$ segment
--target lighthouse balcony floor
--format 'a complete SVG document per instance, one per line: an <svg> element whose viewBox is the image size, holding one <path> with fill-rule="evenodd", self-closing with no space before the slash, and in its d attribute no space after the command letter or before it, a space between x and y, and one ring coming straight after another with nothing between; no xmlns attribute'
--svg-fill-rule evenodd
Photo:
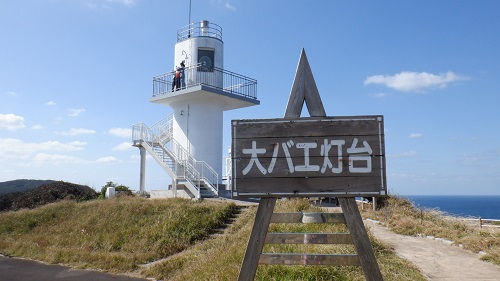
<svg viewBox="0 0 500 281"><path fill-rule="evenodd" d="M195 95L206 94L212 94L219 97L224 98L228 104L225 109L232 109L261 104L257 99L257 80L226 70L215 67L206 68L199 64L184 68L184 77L176 80L174 71L153 77L153 95L150 101L167 105L182 99L191 98Z"/></svg>

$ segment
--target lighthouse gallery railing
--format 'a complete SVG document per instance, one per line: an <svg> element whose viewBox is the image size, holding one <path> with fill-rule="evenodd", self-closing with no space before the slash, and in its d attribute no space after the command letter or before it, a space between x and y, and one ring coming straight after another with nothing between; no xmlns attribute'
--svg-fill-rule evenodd
<svg viewBox="0 0 500 281"><path fill-rule="evenodd" d="M200 64L188 67L186 67L184 71L185 77L184 79L185 83L181 89L188 89L193 86L204 85L230 93L252 99L257 99L257 80L223 69L215 67L206 68ZM153 97L157 97L163 95L171 94L173 90L178 90L172 87L175 71L169 72L153 77Z"/></svg>

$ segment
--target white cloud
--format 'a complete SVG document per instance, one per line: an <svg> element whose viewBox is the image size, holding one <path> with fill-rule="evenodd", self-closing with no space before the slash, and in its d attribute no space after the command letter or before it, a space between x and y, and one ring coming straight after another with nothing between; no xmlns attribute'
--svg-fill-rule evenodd
<svg viewBox="0 0 500 281"><path fill-rule="evenodd" d="M223 8L227 10L235 11L236 9L230 2L229 0L212 0L211 3Z"/></svg>
<svg viewBox="0 0 500 281"><path fill-rule="evenodd" d="M33 158L33 164L36 166L49 165L47 164L54 165L73 163L85 163L86 161L77 158L69 155L54 154L38 153Z"/></svg>
<svg viewBox="0 0 500 281"><path fill-rule="evenodd" d="M25 127L24 122L24 117L15 115L13 114L0 114L0 129L15 130L20 129Z"/></svg>
<svg viewBox="0 0 500 281"><path fill-rule="evenodd" d="M85 0L85 5L90 8L93 9L110 9L112 4L117 4L129 7L133 6L137 1L138 0Z"/></svg>
<svg viewBox="0 0 500 281"><path fill-rule="evenodd" d="M69 136L73 136L87 134L95 134L96 132L95 130L80 128L72 128L68 131L62 132L60 132L60 134Z"/></svg>
<svg viewBox="0 0 500 281"><path fill-rule="evenodd" d="M14 97L19 95L17 93L12 91L9 91L5 93L9 96L13 96Z"/></svg>
<svg viewBox="0 0 500 281"><path fill-rule="evenodd" d="M87 142L73 141L74 142L70 142L69 144L76 147L82 147L87 145Z"/></svg>
<svg viewBox="0 0 500 281"><path fill-rule="evenodd" d="M49 101L45 103L45 105L50 106L55 106L56 104L56 103L52 101Z"/></svg>
<svg viewBox="0 0 500 281"><path fill-rule="evenodd" d="M80 142L62 143L58 141L49 141L38 143L33 143L25 142L21 140L12 138L7 138L5 139L0 139L0 160L18 159L29 159L32 155L36 153L47 152L64 152L77 151L82 150L86 143Z"/></svg>
<svg viewBox="0 0 500 281"><path fill-rule="evenodd" d="M136 0L105 0L108 2L121 4L125 6L131 6L135 4Z"/></svg>
<svg viewBox="0 0 500 281"><path fill-rule="evenodd" d="M78 116L86 111L85 109L69 109L69 111L68 116L73 117L74 117Z"/></svg>
<svg viewBox="0 0 500 281"><path fill-rule="evenodd" d="M104 163L108 164L112 163L116 163L121 162L116 157L110 156L106 156L108 157L102 157L97 159L96 162L100 163Z"/></svg>
<svg viewBox="0 0 500 281"><path fill-rule="evenodd" d="M35 130L39 130L43 129L43 126L36 124L37 125L33 125L31 128Z"/></svg>
<svg viewBox="0 0 500 281"><path fill-rule="evenodd" d="M404 71L394 75L376 75L367 77L364 83L365 85L372 84L381 84L399 91L407 92L414 91L420 91L431 88L437 87L444 88L449 84L455 82L469 79L468 77L460 76L452 72L442 73L437 75L435 74L424 72L414 72Z"/></svg>
<svg viewBox="0 0 500 281"><path fill-rule="evenodd" d="M108 134L109 133L118 137L125 138L131 138L132 134L132 129L128 128L112 128L108 130Z"/></svg>
<svg viewBox="0 0 500 281"><path fill-rule="evenodd" d="M419 133L411 133L409 136L409 138L419 138L423 137L423 134Z"/></svg>
<svg viewBox="0 0 500 281"><path fill-rule="evenodd" d="M133 148L132 144L129 142L124 142L118 145L111 149L114 150L119 151L123 151L128 150Z"/></svg>

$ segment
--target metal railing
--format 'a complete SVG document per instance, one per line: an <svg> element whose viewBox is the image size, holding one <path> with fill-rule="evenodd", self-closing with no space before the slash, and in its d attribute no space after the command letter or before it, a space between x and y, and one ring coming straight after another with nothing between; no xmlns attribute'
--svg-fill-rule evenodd
<svg viewBox="0 0 500 281"><path fill-rule="evenodd" d="M173 138L173 113L171 113L161 120L152 126L151 125L151 130L153 134L160 138L161 142L164 143Z"/></svg>
<svg viewBox="0 0 500 281"><path fill-rule="evenodd" d="M132 136L132 140L135 145L140 144L142 140L152 147L159 145L168 152L169 157L174 161L173 165L168 167L178 178L185 179L191 182L199 182L194 186L199 186L200 181L204 181L209 184L218 192L218 173L204 161L198 161L189 154L171 135L172 121L173 115L169 115L154 125L154 131L142 123L133 125ZM161 159L165 159L162 155ZM164 160L163 163L166 164Z"/></svg>
<svg viewBox="0 0 500 281"><path fill-rule="evenodd" d="M173 86L175 70L173 71L153 77L153 97L171 94L173 91L187 89L194 86L204 85L230 93L252 99L257 99L257 80L223 69L216 67L207 68L199 64L196 65L187 67L184 70L184 78L180 88Z"/></svg>
<svg viewBox="0 0 500 281"><path fill-rule="evenodd" d="M222 41L222 29L219 25L206 21L200 21L202 22L192 23L186 26L180 28L177 33L177 42L183 41L188 39L192 37L210 37L215 38Z"/></svg>

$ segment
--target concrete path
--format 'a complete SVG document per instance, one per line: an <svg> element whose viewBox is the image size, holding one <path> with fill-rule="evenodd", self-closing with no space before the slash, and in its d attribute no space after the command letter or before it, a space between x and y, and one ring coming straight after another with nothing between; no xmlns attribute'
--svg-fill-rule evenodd
<svg viewBox="0 0 500 281"><path fill-rule="evenodd" d="M451 281L472 280L479 281L500 280L500 267L487 262L481 261L478 254L474 254L457 246L450 245L441 241L422 237L414 237L395 234L387 228L372 220L365 220L364 222L366 227L377 239L393 248L398 255L408 260L418 267L421 271L429 280L436 281Z"/></svg>
<svg viewBox="0 0 500 281"><path fill-rule="evenodd" d="M121 275L114 275L90 270L76 269L72 269L68 267L56 265L50 265L28 260L0 256L0 281L14 281L18 280L27 281L48 281L52 280L61 281L86 281L90 280L95 281L143 281L148 279L135 278Z"/></svg>

